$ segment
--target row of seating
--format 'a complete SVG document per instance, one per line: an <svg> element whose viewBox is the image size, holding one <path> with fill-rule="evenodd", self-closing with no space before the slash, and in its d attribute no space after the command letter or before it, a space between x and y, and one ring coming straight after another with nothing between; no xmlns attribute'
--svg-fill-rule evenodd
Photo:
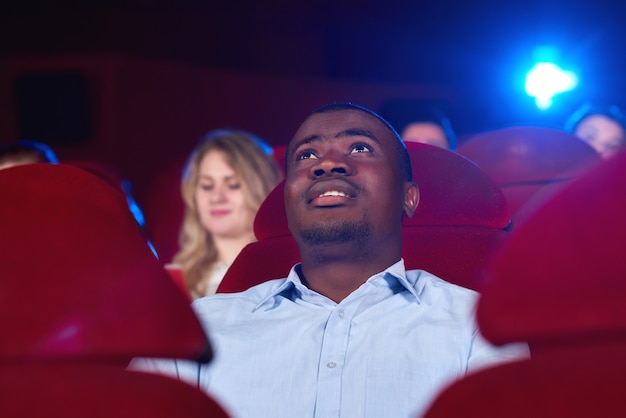
<svg viewBox="0 0 626 418"><path fill-rule="evenodd" d="M539 127L515 127L490 132L476 136L460 147L458 153L419 143L409 142L407 146L411 159L414 178L420 189L420 202L414 217L403 221L403 257L408 268L425 269L456 284L479 291L484 278L481 274L493 251L517 223L565 184L581 175L590 167L601 160L599 156L585 143L564 132ZM285 277L292 265L299 261L298 248L288 229L281 183L266 199L255 218L254 231L258 241L245 247L227 273L219 287L218 292L238 292L269 279ZM284 159L284 147L277 154L280 159Z"/></svg>
<svg viewBox="0 0 626 418"><path fill-rule="evenodd" d="M441 148L419 143L408 143L415 181L420 184L420 202L414 216L403 223L403 257L408 268L422 268L457 284L476 289L479 285L474 280L475 273L485 262L493 247L505 233L510 221L510 214L504 195L482 170L466 158ZM218 292L230 293L244 290L261 282L275 278L286 277L291 267L300 260L297 245L288 228L283 197L283 182L268 195L260 208L254 222L254 231L258 241L245 247L229 269L219 287Z"/></svg>
<svg viewBox="0 0 626 418"><path fill-rule="evenodd" d="M626 234L623 212L626 208L626 153L606 166L590 147L566 134L543 128L507 128L476 137L456 154L423 144L407 144L416 182L420 185L421 201L415 216L403 222L403 256L408 268L424 268L450 281L482 292L477 314L481 331L494 344L528 341L532 354L531 359L487 369L455 382L436 399L424 418L441 418L455 416L484 417L554 417L623 416L626 409L620 397L626 388L624 350L626 342L622 289L626 273L620 244ZM247 246L236 260L220 285L219 292L236 292L271 278L284 277L299 257L296 245L288 230L281 183L268 197L258 212L254 226L258 241ZM487 155L479 153L482 147L493 154ZM601 219L601 229L594 224Z"/></svg>
<svg viewBox="0 0 626 418"><path fill-rule="evenodd" d="M6 333L0 344L0 412L7 416L144 416L226 416L223 410L207 396L195 388L167 378L124 370L130 357L164 357L211 361L210 345L188 302L163 268L148 247L122 196L98 177L74 166L35 164L0 171L0 190L4 191L0 209L0 254L4 255L0 268L0 321ZM415 180L420 185L421 203L414 217L403 222L403 255L409 268L423 268L460 285L480 290L484 294L478 311L482 330L495 343L530 340L533 353L540 353L533 365L550 362L565 341L580 349L571 351L570 360L579 360L588 351L587 336L596 333L608 348L601 353L604 359L616 358L621 347L619 293L596 291L590 278L586 283L577 269L565 270L563 264L572 252L556 258L548 245L544 248L550 259L532 263L540 230L526 237L526 260L504 255L493 271L489 264L492 256L504 244L512 245L516 231L526 231L517 220L518 212L512 212L504 184L498 185L492 173L460 154L423 144L408 144ZM280 184L264 202L253 225L258 241L243 249L217 291L226 292L241 290L259 282L285 276L300 255L287 227ZM549 217L538 225L556 221L560 210L571 212L554 232L575 247L573 236L562 232L576 223L574 207L589 207L604 194L593 193L593 180L586 180L588 200L567 202L571 207L549 210L550 206L536 213ZM582 284L596 304L612 293L614 303L606 304L605 322L594 320L593 308L574 313L587 300L570 298L570 275L580 278L571 292L579 296ZM592 157L552 168L560 189L585 174L595 161ZM571 302L561 321L545 322L562 296ZM583 333L558 334L571 316L570 328L579 329L579 322L592 324ZM613 268L587 267L584 278L614 272ZM453 388L450 401L442 400L437 405L465 407ZM487 391L498 380L488 375L473 388ZM612 236L611 263L619 250L620 228ZM544 141L532 128L523 128L530 143ZM618 202L607 218L615 222L624 202ZM608 177L624 170L612 163ZM541 309L534 315L533 306L524 302L534 300ZM536 375L529 371L526 383L531 384ZM589 236L587 252L594 244L592 231ZM543 338L557 334L562 342ZM562 277L550 287L553 274ZM612 338L608 340L601 330L610 330ZM580 374L592 374L591 365ZM571 168L573 175L560 176ZM609 322L611 312L619 318ZM625 196L622 182L617 189ZM536 323L545 323L546 327L538 329ZM573 256L583 260L583 252Z"/></svg>

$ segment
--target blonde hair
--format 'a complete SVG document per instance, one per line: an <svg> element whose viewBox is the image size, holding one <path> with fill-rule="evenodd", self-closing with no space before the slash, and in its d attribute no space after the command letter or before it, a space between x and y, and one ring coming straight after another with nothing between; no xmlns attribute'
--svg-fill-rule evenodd
<svg viewBox="0 0 626 418"><path fill-rule="evenodd" d="M256 214L262 202L269 193L282 179L282 172L272 154L272 148L258 138L246 132L235 130L215 130L204 136L188 158L181 183L181 193L185 207L185 213L179 236L180 250L173 256L173 262L181 266L188 287L192 292L201 281L209 275L218 257L211 233L202 226L195 201L195 192L199 177L199 166L205 155L211 151L221 151L226 157L226 161L240 179L245 200L252 213Z"/></svg>

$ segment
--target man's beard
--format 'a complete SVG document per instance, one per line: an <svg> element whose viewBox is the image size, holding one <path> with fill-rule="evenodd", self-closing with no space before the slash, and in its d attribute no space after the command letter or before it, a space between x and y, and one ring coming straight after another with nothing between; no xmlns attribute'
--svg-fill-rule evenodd
<svg viewBox="0 0 626 418"><path fill-rule="evenodd" d="M337 243L344 243L353 242L357 245L362 247L370 237L370 230L368 224L364 221L345 221L338 220L315 224L300 231L301 238L306 243L313 246L318 245L323 245Z"/></svg>

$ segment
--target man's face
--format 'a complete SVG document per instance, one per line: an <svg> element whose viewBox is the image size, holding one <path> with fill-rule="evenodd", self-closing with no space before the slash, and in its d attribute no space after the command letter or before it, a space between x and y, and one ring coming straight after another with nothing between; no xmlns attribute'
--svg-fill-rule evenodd
<svg viewBox="0 0 626 418"><path fill-rule="evenodd" d="M399 154L395 145L398 140L384 124L373 116L359 110L348 109L310 115L297 131L287 150L287 171L285 187L285 203L290 230L298 242L313 245L346 242L363 242L399 233L405 201L404 193L406 181L401 174Z"/></svg>

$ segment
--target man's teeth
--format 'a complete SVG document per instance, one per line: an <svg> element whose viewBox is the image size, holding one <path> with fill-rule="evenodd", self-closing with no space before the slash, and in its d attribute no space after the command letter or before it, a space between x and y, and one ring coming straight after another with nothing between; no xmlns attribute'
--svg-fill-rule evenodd
<svg viewBox="0 0 626 418"><path fill-rule="evenodd" d="M319 197L334 196L339 196L348 197L345 193L340 191L332 190L333 191L328 191L323 193L319 195Z"/></svg>

